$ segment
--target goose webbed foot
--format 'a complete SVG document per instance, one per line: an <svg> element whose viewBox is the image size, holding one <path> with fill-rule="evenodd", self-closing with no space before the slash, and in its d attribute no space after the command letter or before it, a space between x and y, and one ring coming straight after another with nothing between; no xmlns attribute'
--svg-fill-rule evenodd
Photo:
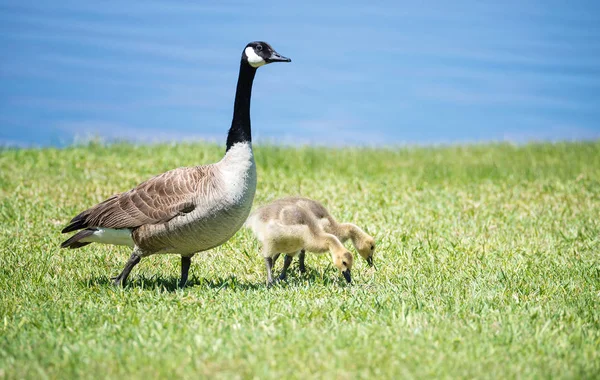
<svg viewBox="0 0 600 380"><path fill-rule="evenodd" d="M287 277L287 270L291 264L293 259L293 256L285 255L284 259L284 263L281 274L280 273L279 280L285 280Z"/></svg>
<svg viewBox="0 0 600 380"><path fill-rule="evenodd" d="M131 271L140 261L141 257L134 253L130 257L123 270L118 276L111 278L114 286L125 286L125 283Z"/></svg>
<svg viewBox="0 0 600 380"><path fill-rule="evenodd" d="M181 259L181 278L179 284L179 288L183 288L186 284L188 279L189 270L191 263L191 257L186 257L182 256Z"/></svg>
<svg viewBox="0 0 600 380"><path fill-rule="evenodd" d="M110 279L113 286L118 287L122 285L122 281L120 275L112 277Z"/></svg>

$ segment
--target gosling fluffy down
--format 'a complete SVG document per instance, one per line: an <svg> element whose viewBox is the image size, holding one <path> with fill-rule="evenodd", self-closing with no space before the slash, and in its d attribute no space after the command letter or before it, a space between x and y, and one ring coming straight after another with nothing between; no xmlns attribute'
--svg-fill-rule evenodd
<svg viewBox="0 0 600 380"><path fill-rule="evenodd" d="M312 214L324 231L334 235L343 243L350 239L357 252L368 262L369 266L373 266L373 257L376 246L374 238L368 234L355 224L351 223L339 223L319 201L303 197L294 196L280 199L273 202L270 204L292 204L303 208Z"/></svg>
<svg viewBox="0 0 600 380"><path fill-rule="evenodd" d="M351 282L351 270L353 263L353 256L343 245L337 237L332 234L325 232L313 215L303 207L289 203L274 202L259 208L252 213L246 222L246 226L252 230L257 238L262 244L262 251L267 271L267 285L273 282L272 272L273 264L280 254L285 254L284 268L279 278L284 279L292 258L302 250L318 253L329 251L335 266L341 271L347 282Z"/></svg>

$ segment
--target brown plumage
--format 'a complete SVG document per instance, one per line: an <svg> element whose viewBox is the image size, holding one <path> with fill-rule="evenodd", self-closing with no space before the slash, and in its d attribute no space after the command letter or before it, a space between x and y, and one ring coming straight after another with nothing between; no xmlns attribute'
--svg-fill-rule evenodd
<svg viewBox="0 0 600 380"><path fill-rule="evenodd" d="M128 228L135 228L149 224L156 224L168 222L176 216L189 213L195 209L198 190L210 191L212 174L212 166L203 166L178 168L161 174L142 183L130 190L113 196L74 217L61 233L65 233L89 227L101 227L117 229Z"/></svg>

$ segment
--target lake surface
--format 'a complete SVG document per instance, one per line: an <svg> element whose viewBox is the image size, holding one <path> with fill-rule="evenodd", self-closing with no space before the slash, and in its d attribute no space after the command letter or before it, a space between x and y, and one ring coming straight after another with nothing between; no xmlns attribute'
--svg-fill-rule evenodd
<svg viewBox="0 0 600 380"><path fill-rule="evenodd" d="M247 41L266 40L294 62L260 68L255 81L252 110L254 140L296 144L355 145L458 143L462 142L600 139L600 3L589 1L559 2L416 2L304 2L292 5L276 1L232 2L101 2L63 1L0 1L0 145L31 146L61 146L93 138L142 142L196 140L224 141L230 122L240 54Z"/></svg>

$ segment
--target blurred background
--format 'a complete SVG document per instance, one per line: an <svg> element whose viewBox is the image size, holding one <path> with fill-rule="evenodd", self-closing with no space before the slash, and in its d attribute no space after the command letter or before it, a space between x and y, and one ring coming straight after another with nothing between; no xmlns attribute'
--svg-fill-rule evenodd
<svg viewBox="0 0 600 380"><path fill-rule="evenodd" d="M23 146L62 146L94 138L140 142L208 140L224 144L230 121L241 52L247 41L263 40L294 61L290 64L271 65L258 71L251 103L254 141L297 144L352 145L427 144L491 141L575 140L600 138L600 3L596 1L376 1L304 2L266 1L239 2L219 1L80 1L0 0L0 145Z"/></svg>

